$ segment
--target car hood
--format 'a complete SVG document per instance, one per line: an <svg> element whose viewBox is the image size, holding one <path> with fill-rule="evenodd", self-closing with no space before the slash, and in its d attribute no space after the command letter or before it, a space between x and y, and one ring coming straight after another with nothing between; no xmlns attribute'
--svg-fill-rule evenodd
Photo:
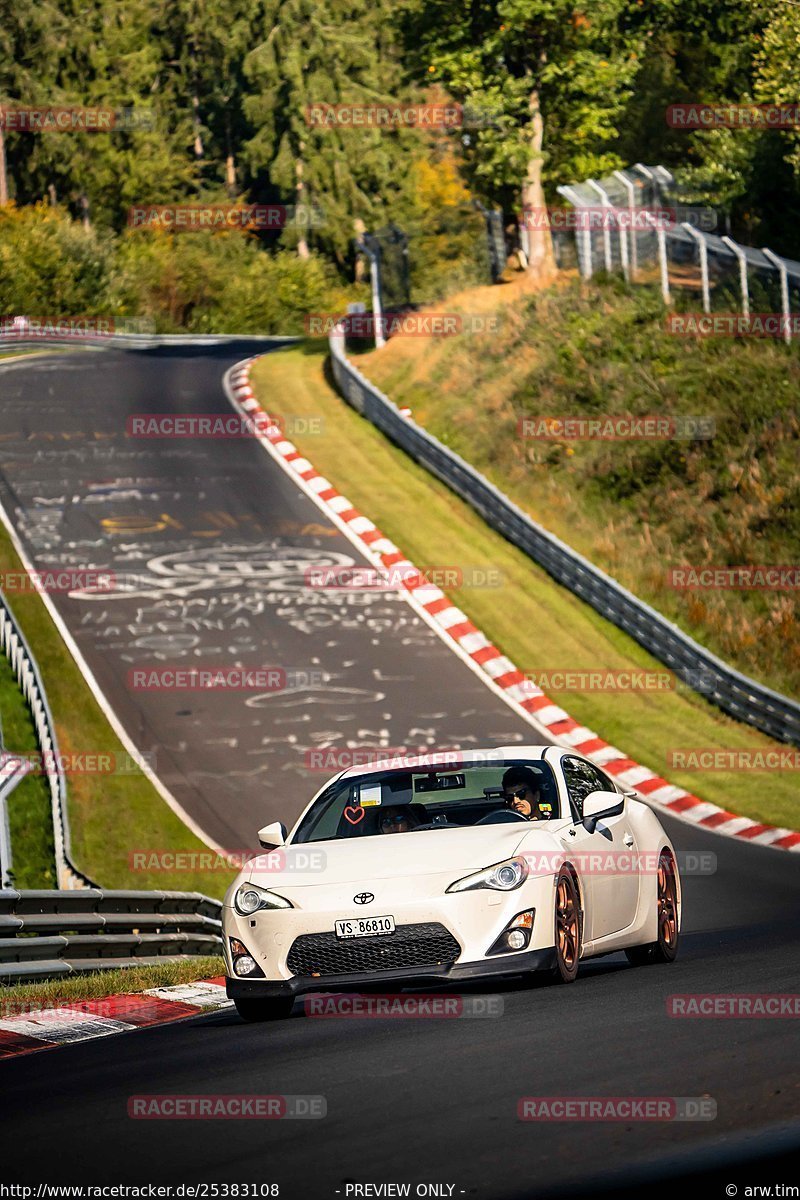
<svg viewBox="0 0 800 1200"><path fill-rule="evenodd" d="M552 849L560 844L550 832L515 823L506 825L434 830L291 845L282 848L282 868L273 870L259 868L257 859L247 875L247 881L269 888L325 885L436 874L444 871L467 872L480 869L514 856L523 844L525 850Z"/></svg>

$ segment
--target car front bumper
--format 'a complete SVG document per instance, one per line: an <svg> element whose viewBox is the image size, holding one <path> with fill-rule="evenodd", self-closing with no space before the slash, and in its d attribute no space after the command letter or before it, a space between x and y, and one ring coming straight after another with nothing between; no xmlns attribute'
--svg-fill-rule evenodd
<svg viewBox="0 0 800 1200"><path fill-rule="evenodd" d="M261 999L298 996L311 993L346 992L415 986L425 987L515 976L553 968L555 964L555 949L549 948L493 956L479 961L390 971L377 971L320 977L310 976L294 976L288 979L244 979L227 975L226 990L229 999Z"/></svg>
<svg viewBox="0 0 800 1200"><path fill-rule="evenodd" d="M335 919L364 917L372 914L354 904L355 884L298 888L292 892L275 886L275 891L288 897L296 907L290 909L259 911L251 917L241 916L226 897L222 917L226 969L230 996L287 996L316 991L359 989L372 986L436 983L528 973L551 963L554 943L553 907L554 897L553 876L529 877L522 886L506 893L482 888L449 894L445 890L453 875L449 873L415 880L411 897L408 880L366 880L363 886L377 897L370 907L377 915L392 915L396 923L396 936L346 940L347 952L334 935ZM519 951L496 951L497 940L517 914L531 910L536 913L528 945ZM240 941L259 966L259 976L241 977L234 974L230 938ZM390 952L383 960L382 948Z"/></svg>

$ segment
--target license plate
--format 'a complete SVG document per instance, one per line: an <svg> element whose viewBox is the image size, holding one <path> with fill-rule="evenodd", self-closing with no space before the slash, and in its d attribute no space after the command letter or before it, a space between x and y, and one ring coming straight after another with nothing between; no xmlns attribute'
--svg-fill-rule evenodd
<svg viewBox="0 0 800 1200"><path fill-rule="evenodd" d="M335 924L335 935L340 939L363 937L385 936L395 932L395 922L393 916L378 916L371 917L337 920Z"/></svg>

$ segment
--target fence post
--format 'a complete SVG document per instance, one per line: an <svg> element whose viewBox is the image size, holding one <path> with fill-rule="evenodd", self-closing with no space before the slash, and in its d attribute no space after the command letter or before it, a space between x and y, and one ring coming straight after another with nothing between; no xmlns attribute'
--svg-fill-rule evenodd
<svg viewBox="0 0 800 1200"><path fill-rule="evenodd" d="M788 287L788 273L784 260L767 248L762 248L763 253L779 272L780 277L782 316L784 327L784 340L787 344L791 344L792 336L790 322L791 314L790 309Z"/></svg>
<svg viewBox="0 0 800 1200"><path fill-rule="evenodd" d="M658 184L655 176L651 170L642 163L636 162L632 169L640 171L652 185L652 197L653 205L659 199L658 192Z"/></svg>
<svg viewBox="0 0 800 1200"><path fill-rule="evenodd" d="M624 185L627 195L630 226L629 230L630 238L630 272L627 277L634 283L638 267L636 233L634 226L635 214L635 188L633 182L629 180L623 171L616 170L612 174ZM622 252L622 230L620 234Z"/></svg>
<svg viewBox="0 0 800 1200"><path fill-rule="evenodd" d="M656 232L660 273L661 289L662 295L665 305L669 305L671 301L667 258L666 249L666 237L665 230L657 223Z"/></svg>
<svg viewBox="0 0 800 1200"><path fill-rule="evenodd" d="M502 214L497 210L488 210L477 198L473 203L484 219L487 239L490 268L493 283L499 282L506 264L506 253L505 238L502 221Z"/></svg>
<svg viewBox="0 0 800 1200"><path fill-rule="evenodd" d="M710 295L708 265L707 245L705 237L688 222L683 222L680 227L685 228L699 246L703 311L706 313L710 313Z"/></svg>
<svg viewBox="0 0 800 1200"><path fill-rule="evenodd" d="M742 249L734 240L727 236L723 236L721 240L732 252L735 256L737 260L739 268L740 289L742 304L742 312L745 317L749 317L750 313L749 298L749 289L747 271L747 261L745 253Z"/></svg>
<svg viewBox="0 0 800 1200"><path fill-rule="evenodd" d="M523 210L522 218L518 225L519 238L521 250L525 257L526 265L530 257L530 245L529 232L526 223L525 215Z"/></svg>
<svg viewBox="0 0 800 1200"><path fill-rule="evenodd" d="M369 233L364 233L357 241L357 245L369 258L373 312L373 319L375 327L375 347L380 348L384 346L386 341L383 332L380 278L380 245L378 239Z"/></svg>
<svg viewBox="0 0 800 1200"><path fill-rule="evenodd" d="M603 231L604 259L606 271L611 273L613 265L611 246L611 232L604 220ZM611 207L609 198L604 189L594 179L586 179L587 186L591 187L600 198L604 208Z"/></svg>
<svg viewBox="0 0 800 1200"><path fill-rule="evenodd" d="M592 278L593 272L591 230L587 228L581 229L576 226L575 234L576 238L576 249L580 273L583 278L588 280ZM578 213L583 206L581 198L570 185L560 185L555 190L566 199Z"/></svg>

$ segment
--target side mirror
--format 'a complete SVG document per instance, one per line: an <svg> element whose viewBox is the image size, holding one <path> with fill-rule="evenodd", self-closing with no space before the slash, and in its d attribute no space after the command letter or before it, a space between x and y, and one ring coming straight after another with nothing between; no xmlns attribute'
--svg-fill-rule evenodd
<svg viewBox="0 0 800 1200"><path fill-rule="evenodd" d="M618 815L623 812L625 804L625 796L616 792L600 790L591 793L584 798L582 809L583 821L589 832L594 832L598 820Z"/></svg>
<svg viewBox="0 0 800 1200"><path fill-rule="evenodd" d="M258 837L260 845L265 849L270 850L284 845L287 837L287 830L285 825L281 822L274 822L261 828L258 832Z"/></svg>

